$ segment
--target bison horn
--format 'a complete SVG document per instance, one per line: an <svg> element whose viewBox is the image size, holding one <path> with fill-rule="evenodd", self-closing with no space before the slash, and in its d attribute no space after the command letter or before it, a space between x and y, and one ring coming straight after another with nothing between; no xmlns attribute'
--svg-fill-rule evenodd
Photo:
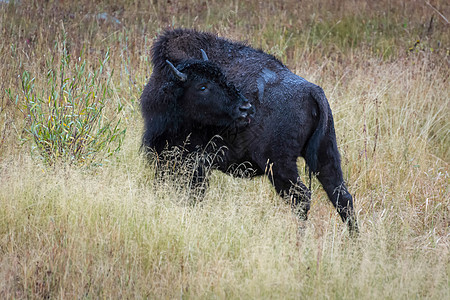
<svg viewBox="0 0 450 300"><path fill-rule="evenodd" d="M202 57L204 61L208 61L208 57L206 53L203 49L200 49L201 53L202 53Z"/></svg>
<svg viewBox="0 0 450 300"><path fill-rule="evenodd" d="M187 80L187 75L181 72L177 69L176 68L169 60L166 60L166 62L174 73L179 80L183 82Z"/></svg>

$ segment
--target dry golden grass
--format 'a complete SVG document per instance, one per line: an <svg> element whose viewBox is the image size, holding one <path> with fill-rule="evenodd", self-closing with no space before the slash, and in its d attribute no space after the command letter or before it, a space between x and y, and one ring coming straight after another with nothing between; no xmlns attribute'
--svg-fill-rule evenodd
<svg viewBox="0 0 450 300"><path fill-rule="evenodd" d="M450 9L446 1L279 1L272 3L256 1L130 1L117 2L63 1L19 1L15 4L0 4L0 298L254 298L408 299L413 298L449 299L450 295L449 177L449 23ZM140 93L150 74L149 51L154 37L167 26L181 26L213 31L230 38L244 40L277 56L298 74L323 87L333 109L345 177L353 194L361 228L360 237L352 240L317 182L313 182L312 208L307 222L299 223L265 178L243 180L213 172L211 185L203 202L193 207L185 186L168 181L157 181L138 151L143 123L137 106ZM87 62L87 70L93 70L109 48L111 55L106 71L112 76L111 104L124 104L121 117L127 133L120 152L97 166L84 167L59 164L49 167L40 160L31 142L21 143L29 122L20 109L24 102L20 78L25 70L36 76L37 90L50 93L45 80L48 60L55 69L59 66L62 32L66 32L73 62L81 55Z"/></svg>

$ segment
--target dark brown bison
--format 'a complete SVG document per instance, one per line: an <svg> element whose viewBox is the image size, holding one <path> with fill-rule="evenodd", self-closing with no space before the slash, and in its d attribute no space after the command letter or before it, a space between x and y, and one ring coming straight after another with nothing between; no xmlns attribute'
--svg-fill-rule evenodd
<svg viewBox="0 0 450 300"><path fill-rule="evenodd" d="M286 197L301 218L306 219L310 204L310 191L300 180L296 161L300 155L304 158L311 174L315 174L344 222L348 222L351 232L358 231L352 197L344 183L336 140L332 113L328 102L321 88L294 74L276 58L239 42L233 42L210 33L184 29L168 30L158 37L152 48L153 73L141 96L142 113L145 121L144 147L159 154L166 148L184 145L187 152L204 151L212 139L222 153L213 160L206 160L195 169L194 186L205 182L205 168L214 168L232 174L268 175L276 190L282 197ZM177 72L186 74L187 80L183 80ZM250 167L253 171L249 173L243 169ZM210 93L202 94L205 87ZM184 144L188 138L189 144Z"/></svg>

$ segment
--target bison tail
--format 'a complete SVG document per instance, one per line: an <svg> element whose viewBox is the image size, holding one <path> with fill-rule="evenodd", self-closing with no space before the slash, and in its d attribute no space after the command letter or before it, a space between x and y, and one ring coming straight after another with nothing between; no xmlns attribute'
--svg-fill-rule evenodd
<svg viewBox="0 0 450 300"><path fill-rule="evenodd" d="M305 158L309 171L309 175L311 178L311 173L315 173L318 172L318 158L319 148L322 140L326 133L327 129L328 118L329 110L329 105L325 95L322 89L318 86L314 86L311 91L311 95L317 104L318 110L319 119L313 134L307 143L306 148Z"/></svg>

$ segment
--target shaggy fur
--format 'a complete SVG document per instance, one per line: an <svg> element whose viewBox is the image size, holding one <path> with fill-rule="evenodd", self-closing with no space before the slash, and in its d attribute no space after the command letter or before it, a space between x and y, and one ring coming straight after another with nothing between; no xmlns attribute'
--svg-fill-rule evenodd
<svg viewBox="0 0 450 300"><path fill-rule="evenodd" d="M157 143L151 141L168 142L169 146L178 144L184 136L174 132L167 134L167 126L161 124L169 120L174 121L174 116L168 104L177 100L168 97L160 92L160 87L170 80L170 70L165 62L167 59L177 65L191 59L202 60L201 48L205 51L211 63L215 64L221 71L229 84L241 92L256 109L249 125L242 128L231 138L229 133L220 133L222 137L221 143L227 148L219 161L213 162L212 166L226 172L235 174L240 165L251 166L254 171L251 176L267 174L280 195L288 198L295 210L305 219L310 206L310 191L299 179L296 161L299 156L303 156L310 171L315 173L344 222L348 222L350 228L353 232L357 230L352 198L345 185L342 173L339 153L337 147L332 112L323 90L319 87L294 74L276 58L239 42L234 42L209 33L186 29L168 30L158 37L152 49L153 74L141 97L142 108L145 124L144 144L153 149ZM204 146L213 132L191 129L191 144Z"/></svg>

